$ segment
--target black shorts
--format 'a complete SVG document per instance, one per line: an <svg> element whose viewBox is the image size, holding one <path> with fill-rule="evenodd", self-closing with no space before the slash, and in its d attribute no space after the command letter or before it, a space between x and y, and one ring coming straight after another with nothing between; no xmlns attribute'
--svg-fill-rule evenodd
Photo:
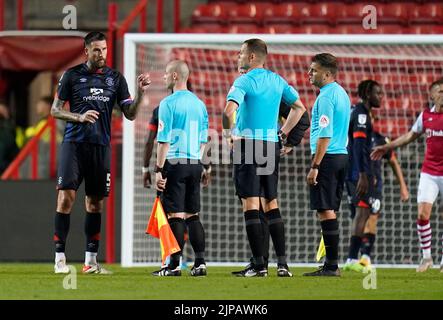
<svg viewBox="0 0 443 320"><path fill-rule="evenodd" d="M200 212L200 184L203 167L200 163L184 163L181 161L176 164L172 164L168 161L166 161L164 167L164 174L167 179L166 186L161 198L162 204L166 214L171 213L177 213L182 212L194 214Z"/></svg>
<svg viewBox="0 0 443 320"><path fill-rule="evenodd" d="M234 151L233 155L234 169L234 181L236 189L236 193L239 198L259 197L263 197L268 200L272 200L277 198L278 179L280 152L279 144L276 142L271 142L259 140L242 139L234 142Z"/></svg>
<svg viewBox="0 0 443 320"><path fill-rule="evenodd" d="M356 194L356 187L358 181L346 180L346 187L348 195L348 200L350 205L354 207L370 208L370 214L379 214L381 207L382 195L381 190L377 189L373 184L373 177L369 177L370 185L368 193L362 197L358 197ZM352 219L355 214L351 214Z"/></svg>
<svg viewBox="0 0 443 320"><path fill-rule="evenodd" d="M108 196L111 184L110 163L110 147L96 144L71 142L62 142L60 149L60 156L58 168L57 190L78 190L84 178L85 182L85 195L103 197Z"/></svg>
<svg viewBox="0 0 443 320"><path fill-rule="evenodd" d="M346 174L348 158L348 155L344 154L326 154L320 164L317 179L318 184L314 186L310 186L310 209L319 211L330 210L338 211L339 210L343 192Z"/></svg>

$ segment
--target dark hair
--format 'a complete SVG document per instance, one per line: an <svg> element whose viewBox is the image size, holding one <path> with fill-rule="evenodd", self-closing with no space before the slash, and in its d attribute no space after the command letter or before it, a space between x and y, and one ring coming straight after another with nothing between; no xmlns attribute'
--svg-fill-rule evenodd
<svg viewBox="0 0 443 320"><path fill-rule="evenodd" d="M360 82L358 86L358 96L362 99L364 100L367 99L368 95L373 89L376 86L380 86L378 82L370 79L368 79Z"/></svg>
<svg viewBox="0 0 443 320"><path fill-rule="evenodd" d="M93 42L95 41L99 41L106 40L106 35L101 32L95 31L91 31L93 32L89 32L84 38L84 43L85 47L89 45Z"/></svg>
<svg viewBox="0 0 443 320"><path fill-rule="evenodd" d="M434 86L438 85L442 85L443 83L443 78L439 78L441 79L435 80L434 83L433 81L429 87L429 92Z"/></svg>
<svg viewBox="0 0 443 320"><path fill-rule="evenodd" d="M42 101L50 105L52 105L53 101L53 97L49 96L44 96L40 98L39 101Z"/></svg>
<svg viewBox="0 0 443 320"><path fill-rule="evenodd" d="M252 53L256 54L260 56L265 57L267 54L267 47L266 43L263 40L255 38L253 39L249 39L243 42L248 45L247 46L249 52Z"/></svg>
<svg viewBox="0 0 443 320"><path fill-rule="evenodd" d="M333 55L329 53L321 53L316 55L312 58L312 62L318 63L320 66L328 70L335 76L337 72L338 68L338 63L337 58Z"/></svg>

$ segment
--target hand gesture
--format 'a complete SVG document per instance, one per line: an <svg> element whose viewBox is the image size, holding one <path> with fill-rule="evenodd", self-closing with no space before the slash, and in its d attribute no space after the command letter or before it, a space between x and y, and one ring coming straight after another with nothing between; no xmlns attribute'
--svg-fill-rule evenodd
<svg viewBox="0 0 443 320"><path fill-rule="evenodd" d="M85 123L86 122L94 124L96 121L99 117L100 113L98 111L94 110L89 110L82 114L81 113L79 119L77 120L81 123Z"/></svg>
<svg viewBox="0 0 443 320"><path fill-rule="evenodd" d="M289 146L289 145L287 146L283 146L282 150L281 148L280 151L280 156L284 156L292 152L293 150L293 146Z"/></svg>
<svg viewBox="0 0 443 320"><path fill-rule="evenodd" d="M407 188L408 187L403 187L405 188L400 188L400 197L402 202L405 202L409 200L409 192Z"/></svg>
<svg viewBox="0 0 443 320"><path fill-rule="evenodd" d="M140 74L137 78L137 82L138 88L144 92L149 86L151 83L151 81L149 73L142 73L144 74Z"/></svg>
<svg viewBox="0 0 443 320"><path fill-rule="evenodd" d="M287 142L287 138L288 138L286 134L281 130L279 130L278 133L278 137L281 144L281 145L285 146Z"/></svg>
<svg viewBox="0 0 443 320"><path fill-rule="evenodd" d="M167 180L165 177L164 179L161 172L157 172L156 175L156 189L159 191L163 192L165 188Z"/></svg>
<svg viewBox="0 0 443 320"><path fill-rule="evenodd" d="M203 187L207 187L209 184L211 180L211 167L207 168L209 169L203 169L201 177L201 182Z"/></svg>
<svg viewBox="0 0 443 320"><path fill-rule="evenodd" d="M370 158L371 156L371 160L381 160L383 156L388 150L388 149L387 145L383 145L375 147L371 153Z"/></svg>
<svg viewBox="0 0 443 320"><path fill-rule="evenodd" d="M313 186L317 185L317 183L318 169L315 169L311 168L307 176L307 182L308 184Z"/></svg>

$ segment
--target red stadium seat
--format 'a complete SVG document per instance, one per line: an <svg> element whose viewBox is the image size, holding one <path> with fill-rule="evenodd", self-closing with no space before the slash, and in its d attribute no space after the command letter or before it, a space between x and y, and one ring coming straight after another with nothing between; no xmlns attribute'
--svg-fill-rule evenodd
<svg viewBox="0 0 443 320"><path fill-rule="evenodd" d="M380 5L376 5L377 10L378 22L381 23L399 23L405 25L409 24L409 14L415 5L410 3L398 2L388 3L390 4Z"/></svg>
<svg viewBox="0 0 443 320"><path fill-rule="evenodd" d="M336 26L335 30L340 34L348 34L346 33L353 34L399 34L408 33L410 29L400 26L402 25L397 25L391 24L385 25L381 24L377 25L376 29L366 29L360 24L353 24L351 25L344 24Z"/></svg>
<svg viewBox="0 0 443 320"><path fill-rule="evenodd" d="M233 24L252 23L258 24L258 25L263 23L263 19L266 9L273 5L272 4L266 3L251 3L249 4L245 4L237 6L236 10L231 10L228 17L229 23Z"/></svg>
<svg viewBox="0 0 443 320"><path fill-rule="evenodd" d="M426 4L418 5L414 6L410 12L409 19L411 23L432 23L443 24L443 5L438 3L428 3Z"/></svg>
<svg viewBox="0 0 443 320"><path fill-rule="evenodd" d="M209 24L199 24L182 30L181 32L184 33L227 33L228 31L228 27L213 23Z"/></svg>
<svg viewBox="0 0 443 320"><path fill-rule="evenodd" d="M255 24L233 24L228 27L228 32L231 33L252 33L256 34L264 32L266 32L264 29Z"/></svg>
<svg viewBox="0 0 443 320"><path fill-rule="evenodd" d="M265 32L271 34L293 34L294 32L293 27L289 24L268 24L264 29Z"/></svg>
<svg viewBox="0 0 443 320"><path fill-rule="evenodd" d="M413 122L407 118L390 118L388 119L378 119L374 124L375 129L380 133L384 135L393 139L409 131L410 128Z"/></svg>
<svg viewBox="0 0 443 320"><path fill-rule="evenodd" d="M309 4L304 2L298 3L282 3L274 6L270 9L266 10L264 16L264 24L275 24L279 23L286 24L296 24L298 25L310 17L310 8Z"/></svg>
<svg viewBox="0 0 443 320"><path fill-rule="evenodd" d="M216 3L210 4L200 5L195 9L192 15L192 23L203 23L214 22L223 24L227 22L228 13L236 6L234 3L229 4L229 3Z"/></svg>
<svg viewBox="0 0 443 320"><path fill-rule="evenodd" d="M429 24L416 24L418 25L413 25L408 28L408 33L415 34L443 34L443 25Z"/></svg>
<svg viewBox="0 0 443 320"><path fill-rule="evenodd" d="M328 23L331 25L335 25L338 17L341 16L341 7L344 5L340 4L331 2L326 2L318 4L311 5L310 10L310 16L306 20L307 22L312 23Z"/></svg>
<svg viewBox="0 0 443 320"><path fill-rule="evenodd" d="M333 29L326 24L305 24L297 28L298 32L296 33L309 34L324 34L333 33L332 30Z"/></svg>
<svg viewBox="0 0 443 320"><path fill-rule="evenodd" d="M336 23L341 24L339 23L361 24L363 18L366 14L363 13L363 9L367 6L367 4L357 3L354 3L350 4L342 5L338 11L342 14L338 14L336 19Z"/></svg>

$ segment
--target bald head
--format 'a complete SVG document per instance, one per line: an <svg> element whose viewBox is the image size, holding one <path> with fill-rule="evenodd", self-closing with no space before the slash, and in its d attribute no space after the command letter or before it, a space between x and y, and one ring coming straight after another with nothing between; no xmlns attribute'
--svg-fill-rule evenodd
<svg viewBox="0 0 443 320"><path fill-rule="evenodd" d="M186 84L189 77L189 72L190 74L189 68L186 62L181 60L173 60L167 64L164 78L166 85L169 89L186 89Z"/></svg>
<svg viewBox="0 0 443 320"><path fill-rule="evenodd" d="M170 71L173 72L177 73L178 79L181 81L186 82L189 76L189 69L187 63L181 60L176 60L169 62L167 68L170 68Z"/></svg>

